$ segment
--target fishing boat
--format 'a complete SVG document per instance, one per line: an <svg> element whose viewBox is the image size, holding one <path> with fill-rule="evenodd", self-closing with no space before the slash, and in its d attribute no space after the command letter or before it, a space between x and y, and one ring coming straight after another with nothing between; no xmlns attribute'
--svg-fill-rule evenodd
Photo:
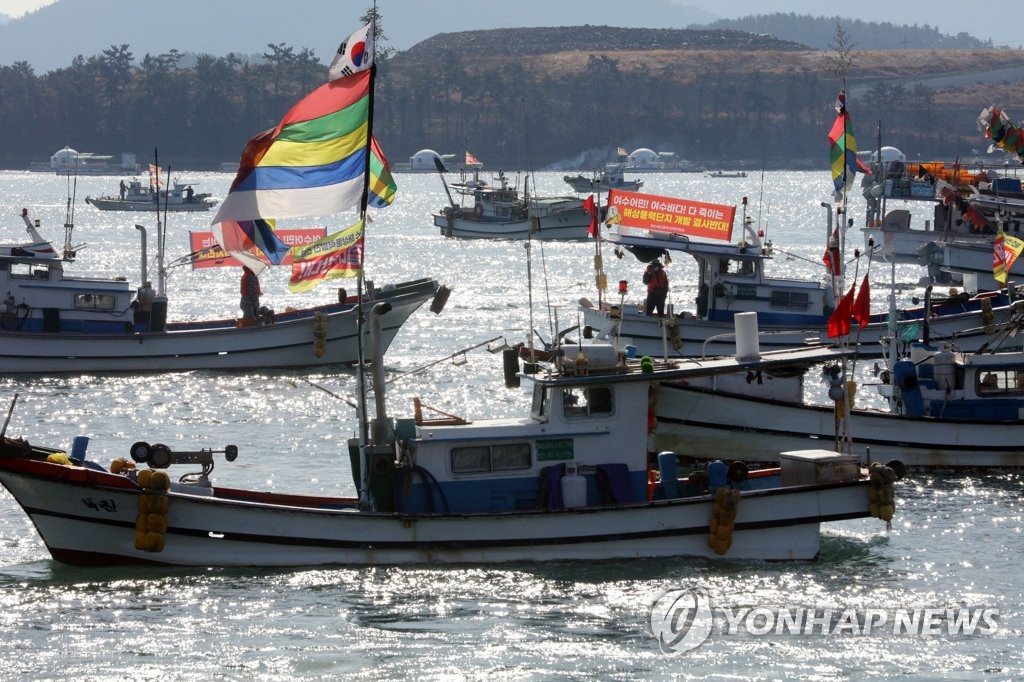
<svg viewBox="0 0 1024 682"><path fill-rule="evenodd" d="M526 187L528 180L523 180L524 192L509 183L505 172L499 172L492 185L480 179L478 172L470 179L449 185L441 175L450 204L433 215L433 220L443 236L464 239L504 239L581 240L588 239L592 216L584 209L583 200L575 197L532 197ZM451 189L463 197L466 205L454 202Z"/></svg>
<svg viewBox="0 0 1024 682"><path fill-rule="evenodd" d="M707 177L718 178L746 178L748 174L744 171L722 171L720 170L707 173Z"/></svg>
<svg viewBox="0 0 1024 682"><path fill-rule="evenodd" d="M179 451L158 442L159 434L143 434L107 467L89 458L88 437L79 437L68 450L35 446L22 439L4 438L0 447L0 480L29 516L54 559L80 565L275 566L434 564L675 557L810 561L818 556L822 523L873 516L891 520L895 472L879 465L869 472L853 457L816 449L785 453L779 466L756 470L728 461L734 453L722 448L722 459L688 475L681 475L671 452L658 455L658 475L651 473L646 445L651 391L658 382L747 367L770 367L837 357L837 349L813 347L743 359L628 363L610 346L565 347L551 368L519 373L515 348L505 348L505 379L532 383L532 405L528 417L470 420L451 414L433 419L418 399L411 418L393 420L388 413L383 369L376 354L372 370L374 417L361 423L360 436L348 441L357 498L285 494L221 486L211 478L215 458L230 462L243 455L232 444L217 450ZM369 316L371 338L379 338L379 305ZM191 466L185 475L169 472Z"/></svg>
<svg viewBox="0 0 1024 682"><path fill-rule="evenodd" d="M624 176L625 164L615 164L607 164L603 170L588 177L581 174L574 176L564 176L564 181L572 187L576 193L589 193L606 192L611 189L636 191L644 184L641 179L626 180Z"/></svg>
<svg viewBox="0 0 1024 682"><path fill-rule="evenodd" d="M176 322L168 320L165 272L161 264L157 288L151 287L145 267L139 278L140 286L132 290L127 277L109 278L73 275L64 270L77 255L67 244L61 253L40 234L38 225L22 210L29 240L0 246L0 346L0 370L6 374L102 372L154 372L205 369L276 368L351 365L359 361L358 306L354 296L335 303L279 313L264 309L258 323L243 326L236 318ZM392 308L385 318L385 340L389 344L409 317L428 300L439 313L448 290L432 279L420 279L368 289L361 308L364 312L377 302L385 302Z"/></svg>
<svg viewBox="0 0 1024 682"><path fill-rule="evenodd" d="M433 311L441 312L449 292L432 279L423 278L376 287L363 279L363 228L365 221L294 251L275 234L270 220L337 214L361 205L384 208L394 199L395 185L376 139L361 137L369 122L344 118L351 130L337 128L340 117L324 115L323 108L359 107L369 95L369 71L341 84L326 83L292 107L273 136L259 134L245 148L237 175L211 226L216 240L228 255L257 273L293 253L291 288L305 292L324 282L354 277L355 296L338 295L336 303L276 314L264 307L250 318L178 323L168 322L163 223L157 213L157 272L155 289L147 272L145 228L141 227L143 263L134 299L126 277L102 278L67 276L63 266L76 256L69 240L74 221L67 219L65 247L60 255L41 235L25 209L22 214L30 239L0 250L0 291L5 292L0 317L0 371L7 373L102 372L148 372L203 369L270 368L359 365L368 360L360 319L374 306L383 307L381 339L385 348L413 312L430 299ZM349 143L332 145L325 153L290 139L296 128L316 124L332 139L348 137ZM353 156L352 162L327 162L327 154ZM374 193L361 196L368 176ZM274 146L279 142L293 153L283 156ZM299 166L287 166L304 153ZM311 157L325 165L309 164Z"/></svg>
<svg viewBox="0 0 1024 682"><path fill-rule="evenodd" d="M651 440L652 447L672 449L694 459L711 459L724 447L743 453L744 462L777 462L779 449L806 448L815 443L886 463L894 468L955 469L1024 468L1024 352L1000 350L1000 342L1019 330L1024 319L1019 312L1014 322L998 332L991 347L983 352L963 353L950 344L910 343L902 352L894 353L876 388L888 403L887 409L854 405L863 389L848 384L848 368L837 362L824 367L821 376L836 404L830 405L810 403L805 380L810 373L762 371L664 383L659 388L656 408L658 423Z"/></svg>
<svg viewBox="0 0 1024 682"><path fill-rule="evenodd" d="M85 202L102 211L137 211L141 212L162 211L184 212L209 211L218 201L208 192L195 192L192 183L173 182L170 188L157 191L152 186L144 185L138 179L133 179L126 183L122 182L125 191L117 196L86 197Z"/></svg>
<svg viewBox="0 0 1024 682"><path fill-rule="evenodd" d="M735 207L709 204L638 194L621 197L614 191L609 196L609 212L616 222L602 235L605 241L645 262L667 255L685 253L698 263L697 297L693 309L680 311L670 302L664 316L647 315L642 304L629 300L628 284L620 284L617 304L605 299L596 304L584 296L579 303L588 335L597 340L632 348L638 355L667 356L725 355L735 350L734 317L741 312L757 312L761 347L784 348L804 343L808 339L827 339L827 325L845 288L838 277L826 272L818 281L769 276L767 268L773 257L773 246L760 235L746 215L742 215L744 238L730 244ZM929 288L924 306L897 311L899 335L926 336L933 342L952 338L963 350L975 350L988 341L991 325L1010 321L1014 311L1006 294L958 295L932 301ZM628 202L647 200L678 207L672 216L698 210L719 216L712 231L689 227L691 235L667 221L635 220L614 210L616 202L624 199ZM873 313L869 324L857 330L860 353L880 355L882 337L889 335L888 313ZM827 204L826 234L833 240L832 207Z"/></svg>

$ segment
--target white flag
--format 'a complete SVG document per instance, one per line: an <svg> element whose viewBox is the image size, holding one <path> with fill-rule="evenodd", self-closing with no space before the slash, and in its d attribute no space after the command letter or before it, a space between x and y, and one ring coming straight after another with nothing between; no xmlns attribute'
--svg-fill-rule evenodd
<svg viewBox="0 0 1024 682"><path fill-rule="evenodd" d="M362 71L369 69L372 64L374 55L373 36L373 21L355 32L340 44L336 55L330 66L328 80L332 81Z"/></svg>

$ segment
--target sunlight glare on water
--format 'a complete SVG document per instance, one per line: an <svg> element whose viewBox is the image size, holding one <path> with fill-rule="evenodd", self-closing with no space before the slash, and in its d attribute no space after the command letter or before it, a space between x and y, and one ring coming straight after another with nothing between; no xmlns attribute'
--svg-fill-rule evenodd
<svg viewBox="0 0 1024 682"><path fill-rule="evenodd" d="M1003 679L1023 675L1019 647L1024 580L1021 571L1021 474L954 475L914 474L897 485L897 514L890 532L874 518L827 525L819 561L807 563L659 560L443 567L315 568L283 570L84 569L53 562L24 514L6 491L0 492L0 678L6 679L462 679L875 679ZM237 462L218 461L213 476L221 485L334 495L355 494L345 442L356 432L355 412L344 400L356 384L353 370L276 372L255 368L250 372L189 372L156 376L0 377L3 405L19 395L7 434L41 444L68 448L76 435L90 436L89 456L105 465L139 439L183 449L240 447ZM438 175L398 174L399 194L393 207L373 212L367 235L367 275L376 286L430 275L454 290L442 315L417 310L387 353L388 409L397 417L411 416L413 398L467 419L518 416L530 408L526 391L504 389L501 356L480 348L466 353L466 365L440 359L498 336L513 344L529 337L531 294L534 327L543 339L551 339L550 305L557 312L559 329L577 324L577 299L594 296L593 243L536 244L530 251L531 290L523 243L445 240L429 216L448 202ZM650 624L653 603L669 590L703 590L715 608L916 608L966 604L999 608L999 630L988 636L730 634L716 631L700 647L684 653L663 652ZM714 180L701 174L646 174L644 192L738 206L748 196L747 213L777 248L772 273L813 280L821 276L831 184L826 172L774 172ZM99 212L81 199L116 191L117 177L84 177L76 181L73 242L85 244L71 272L140 279L139 224L146 226L151 261L155 253L156 223L152 216ZM61 245L69 186L64 179L37 173L3 172L4 240L22 238L21 208L40 220L44 235ZM230 317L238 314L238 274L233 268L175 269L168 281L171 319ZM306 295L290 293L287 271L263 274L264 302L277 310L331 301L338 287L322 287ZM188 253L187 232L207 229L212 214L171 214L166 227L169 259ZM696 268L682 255L669 266L676 308L692 310ZM630 302L639 301L641 265L630 257L620 260L604 251L608 282L630 281ZM219 173L182 173L183 178L222 199L232 178ZM539 194L567 194L561 172L535 174ZM870 264L875 291L890 277L890 265L876 260ZM280 227L346 227L348 215L331 222L296 220ZM916 284L920 268L898 265L899 281ZM929 205L911 206L916 221L931 218ZM848 250L864 244L854 228ZM872 301L876 312L886 309L881 293Z"/></svg>

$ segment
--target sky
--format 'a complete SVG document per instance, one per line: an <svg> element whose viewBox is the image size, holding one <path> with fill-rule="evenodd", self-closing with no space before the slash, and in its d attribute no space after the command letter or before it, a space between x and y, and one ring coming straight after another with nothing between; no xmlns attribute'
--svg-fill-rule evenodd
<svg viewBox="0 0 1024 682"><path fill-rule="evenodd" d="M938 28L939 32L954 35L964 31L981 40L990 39L998 46L1023 47L1024 39L1017 22L1000 19L997 9L987 10L985 5L978 6L975 11L965 11L963 6L953 2L917 3L894 3L889 0L866 0L840 5L830 5L819 0L778 0L768 3L763 0L731 0L728 4L717 0L674 0L677 4L692 6L724 18L735 18L743 16L778 12L817 16L842 16L860 20L913 25L928 25ZM0 0L0 13L16 18L28 12L52 3L57 0ZM437 0L421 3L425 11L437 11ZM386 10L387 0L378 0L379 7ZM367 5L373 0L360 0Z"/></svg>

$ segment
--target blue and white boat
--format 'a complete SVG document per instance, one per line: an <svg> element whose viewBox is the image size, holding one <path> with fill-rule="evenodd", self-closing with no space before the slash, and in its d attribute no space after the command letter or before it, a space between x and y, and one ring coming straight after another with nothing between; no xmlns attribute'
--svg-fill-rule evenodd
<svg viewBox="0 0 1024 682"><path fill-rule="evenodd" d="M15 374L102 372L145 372L352 365L360 361L356 297L335 303L279 313L264 311L259 324L242 326L237 318L169 322L163 268L161 264L156 287L151 287L146 269L139 276L140 287L132 289L127 277L91 277L70 274L64 267L73 263L76 255L68 242L60 253L41 233L26 209L22 213L29 240L0 245L0 373ZM435 299L434 309L439 313L449 292L433 279L420 279L370 290L362 303L366 310L376 302L387 302L391 307L384 324L386 342L392 341L408 317L426 302ZM145 253L145 231L141 234Z"/></svg>
<svg viewBox="0 0 1024 682"><path fill-rule="evenodd" d="M449 415L439 418L390 419L386 406L384 373L379 361L373 365L375 415L348 444L359 498L292 495L224 487L211 480L215 451L174 452L157 433L141 434L110 467L90 460L84 440L67 453L6 437L0 445L0 480L25 510L54 558L71 564L108 565L143 563L184 566L278 566L485 563L556 560L598 560L669 556L769 560L807 560L817 557L822 523L872 516L888 520L894 511L877 508L878 495L892 499L892 470L869 473L852 457L816 450L786 453L780 466L759 470L718 460L694 475L680 476L674 453L659 454L660 479L651 472L646 444L651 394L658 382L748 367L774 367L836 358L837 350L820 347L765 354L758 358L629 365L609 346L566 347L551 371L527 375L508 370L517 350L506 348L506 377L532 381L532 406L527 417L472 421ZM200 469L170 482L166 469L184 465ZM371 338L379 337L379 307L370 314ZM237 448L222 449L229 462L238 456ZM723 460L739 454L721 448Z"/></svg>
<svg viewBox="0 0 1024 682"><path fill-rule="evenodd" d="M1024 352L999 350L1001 341L1019 330L1024 318L1019 312L1015 320L991 339L990 348L983 352L963 352L948 344L913 343L898 353L894 351L877 389L889 405L885 408L857 406L867 386L856 390L839 364L833 364L823 376L837 401L834 405L810 403L807 396L815 388L806 384L807 373L763 371L661 384L656 409L658 424L651 437L651 447L672 449L694 459L711 459L724 447L741 453L747 462L774 462L780 449L798 449L817 444L887 463L893 467L953 469L1024 468Z"/></svg>
<svg viewBox="0 0 1024 682"><path fill-rule="evenodd" d="M814 281L772 276L767 272L774 255L771 242L765 242L745 219L743 239L735 243L701 240L680 234L615 225L604 233L605 240L646 262L662 256L683 253L695 259L698 265L697 294L693 310L679 310L670 303L665 316L647 315L638 304L626 301L627 292L621 292L618 305L606 300L596 304L586 297L579 301L584 323L593 339L635 349L638 355L691 357L735 352L734 319L738 313L757 312L760 347L780 349L800 345L811 339L820 342L827 339L827 324L838 302L829 274ZM975 350L987 342L993 326L1011 321L1014 311L1006 294L992 293L974 297L957 296L931 302L930 293L925 306L897 311L899 336L953 341L963 350ZM857 330L860 353L880 355L882 338L890 335L887 313L875 313L869 324ZM830 213L828 232L832 233Z"/></svg>

